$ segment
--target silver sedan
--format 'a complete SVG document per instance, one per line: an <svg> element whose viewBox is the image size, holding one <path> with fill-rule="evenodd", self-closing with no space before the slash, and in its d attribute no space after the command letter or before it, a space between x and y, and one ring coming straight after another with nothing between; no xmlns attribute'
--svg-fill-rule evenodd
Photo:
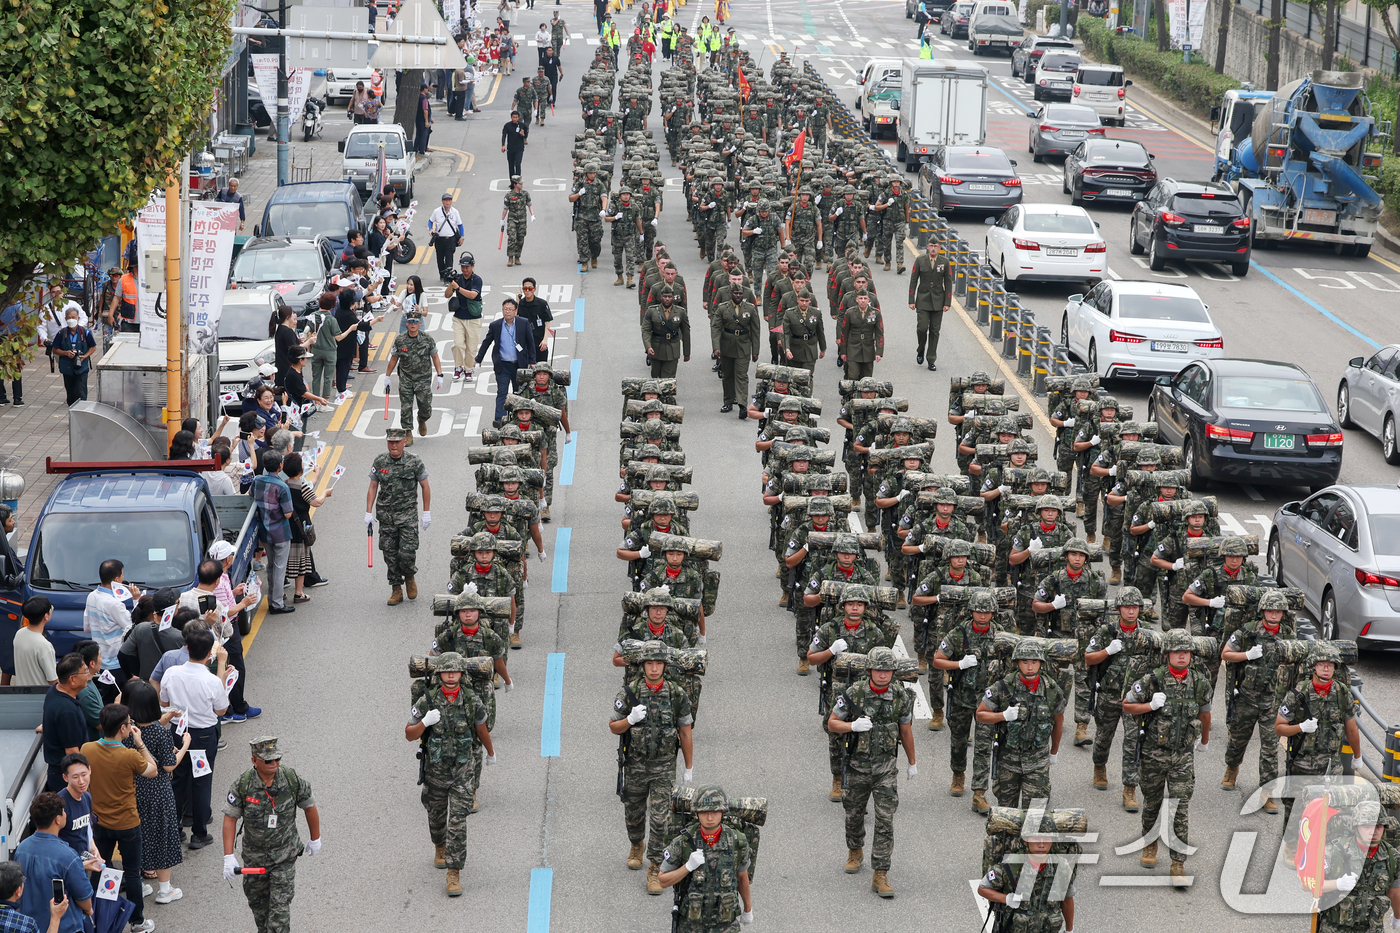
<svg viewBox="0 0 1400 933"><path fill-rule="evenodd" d="M1340 382L1337 397L1338 421L1343 428L1358 427L1381 439L1385 460L1392 465L1400 465L1400 451L1397 447L1397 426L1400 422L1400 345L1393 344L1381 348L1368 358L1357 357L1350 360Z"/></svg>
<svg viewBox="0 0 1400 933"><path fill-rule="evenodd" d="M1088 137L1105 137L1105 132L1098 115L1093 108L1074 104L1048 104L1036 113L1027 113L1028 117L1035 121L1029 133L1028 151L1037 163L1043 162L1046 155L1067 155Z"/></svg>
<svg viewBox="0 0 1400 933"><path fill-rule="evenodd" d="M1400 648L1400 487L1379 485L1332 485L1303 500L1288 503L1276 512L1267 550L1268 571L1283 585L1300 587L1305 595L1305 605L1318 621L1318 637L1354 639L1364 648Z"/></svg>

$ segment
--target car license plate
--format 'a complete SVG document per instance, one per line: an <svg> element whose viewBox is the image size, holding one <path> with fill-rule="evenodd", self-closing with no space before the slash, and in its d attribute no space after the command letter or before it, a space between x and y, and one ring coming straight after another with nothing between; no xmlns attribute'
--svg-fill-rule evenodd
<svg viewBox="0 0 1400 933"><path fill-rule="evenodd" d="M992 184L968 184L968 191L995 191L997 186Z"/></svg>
<svg viewBox="0 0 1400 933"><path fill-rule="evenodd" d="M1134 193L1128 189L1115 189L1105 189L1104 195L1112 197L1131 197Z"/></svg>
<svg viewBox="0 0 1400 933"><path fill-rule="evenodd" d="M1266 433L1264 436L1264 445L1265 449L1279 450L1290 450L1294 449L1295 441L1295 436L1291 434L1286 434Z"/></svg>
<svg viewBox="0 0 1400 933"><path fill-rule="evenodd" d="M1085 135L1085 131L1063 130L1059 132L1062 138L1083 138Z"/></svg>
<svg viewBox="0 0 1400 933"><path fill-rule="evenodd" d="M1223 231L1223 225L1199 224L1194 224L1194 232L1208 234L1221 234Z"/></svg>
<svg viewBox="0 0 1400 933"><path fill-rule="evenodd" d="M1181 342L1157 341L1151 341L1151 349L1156 352L1184 353L1188 351L1188 344Z"/></svg>
<svg viewBox="0 0 1400 933"><path fill-rule="evenodd" d="M1045 251L1047 256L1056 257L1077 257L1080 251L1076 248L1047 248Z"/></svg>
<svg viewBox="0 0 1400 933"><path fill-rule="evenodd" d="M1313 209L1304 209L1303 214L1303 222L1306 223L1322 225L1334 225L1336 222L1336 212L1331 210Z"/></svg>

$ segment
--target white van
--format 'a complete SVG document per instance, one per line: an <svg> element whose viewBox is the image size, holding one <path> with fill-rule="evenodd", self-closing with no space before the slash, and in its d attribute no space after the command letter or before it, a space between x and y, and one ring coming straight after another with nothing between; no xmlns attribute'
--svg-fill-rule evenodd
<svg viewBox="0 0 1400 933"><path fill-rule="evenodd" d="M342 155L342 180L354 183L367 203L371 202L377 193L374 189L380 147L383 143L388 182L392 184L401 206L406 207L414 194L414 155L407 146L405 130L399 124L358 124L353 126L347 138L340 141L338 147Z"/></svg>
<svg viewBox="0 0 1400 933"><path fill-rule="evenodd" d="M1125 126L1126 88L1134 82L1124 78L1123 67L1116 65L1089 63L1081 63L1076 74L1070 102L1090 107L1098 114L1104 123Z"/></svg>

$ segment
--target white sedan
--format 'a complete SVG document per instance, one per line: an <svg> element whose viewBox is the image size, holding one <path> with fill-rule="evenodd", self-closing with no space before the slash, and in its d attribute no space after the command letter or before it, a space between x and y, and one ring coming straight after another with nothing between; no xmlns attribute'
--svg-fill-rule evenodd
<svg viewBox="0 0 1400 933"><path fill-rule="evenodd" d="M1147 379L1174 375L1192 360L1224 357L1222 333L1211 320L1207 307L1191 287L1157 282L1108 279L1100 282L1085 294L1069 296L1062 318L1060 342L1084 362L1090 371L1104 378Z"/></svg>
<svg viewBox="0 0 1400 933"><path fill-rule="evenodd" d="M1098 225L1083 208L1049 203L1023 203L1008 209L987 231L985 246L986 260L1009 287L1013 282L1029 280L1083 284L1087 278L1097 281L1105 278L1107 265L1107 248L1098 231Z"/></svg>

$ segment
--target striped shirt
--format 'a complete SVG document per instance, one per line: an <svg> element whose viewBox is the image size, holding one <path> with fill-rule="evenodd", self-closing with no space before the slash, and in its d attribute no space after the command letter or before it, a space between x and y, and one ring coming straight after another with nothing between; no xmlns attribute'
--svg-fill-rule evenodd
<svg viewBox="0 0 1400 933"><path fill-rule="evenodd" d="M102 669L119 669L118 652L125 633L132 623L130 611L125 602L117 597L111 588L99 586L89 593L85 606L83 620L83 630L99 645Z"/></svg>

